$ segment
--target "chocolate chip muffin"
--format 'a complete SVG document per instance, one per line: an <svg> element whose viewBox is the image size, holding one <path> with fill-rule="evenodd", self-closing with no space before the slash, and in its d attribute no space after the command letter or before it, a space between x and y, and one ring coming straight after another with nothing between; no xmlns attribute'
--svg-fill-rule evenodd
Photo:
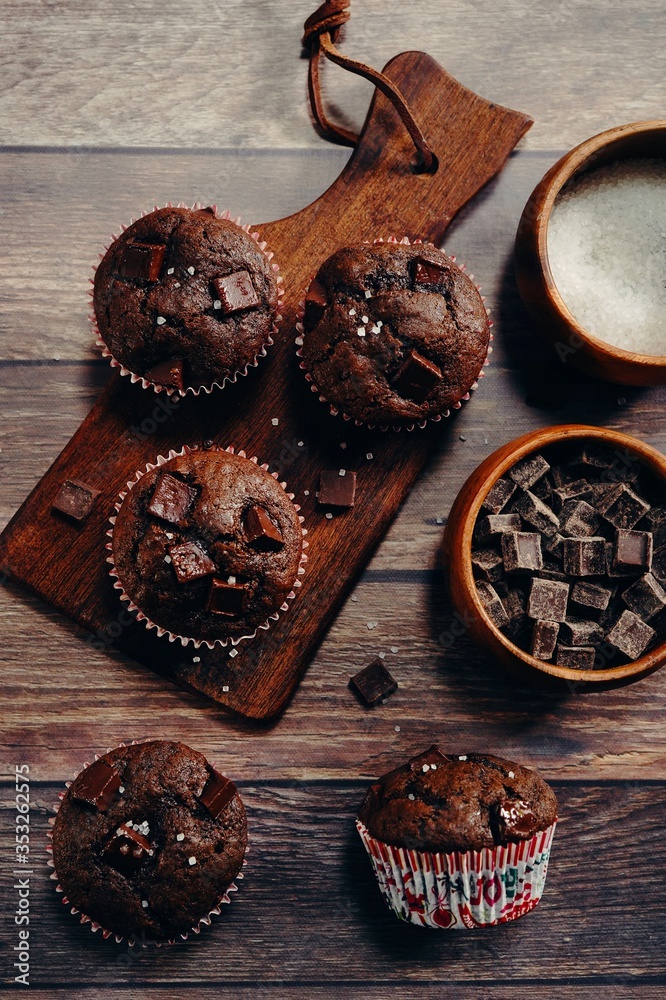
<svg viewBox="0 0 666 1000"><path fill-rule="evenodd" d="M490 323L481 295L469 277L449 257L430 244L375 243L354 245L336 251L320 268L306 293L300 363L327 403L360 423L371 425L410 425L448 414L475 386L489 351Z"/></svg>
<svg viewBox="0 0 666 1000"><path fill-rule="evenodd" d="M128 597L150 622L178 636L211 642L248 636L284 607L302 570L304 535L298 511L281 484L264 468L241 455L221 450L188 450L149 470L135 482L119 504L110 544L113 572Z"/></svg>
<svg viewBox="0 0 666 1000"><path fill-rule="evenodd" d="M154 385L181 392L224 383L253 364L271 339L278 317L278 281L269 256L245 230L227 218L217 217L213 208L193 209L169 207L154 211L130 225L110 246L95 272L93 302L100 338L116 362Z"/></svg>
<svg viewBox="0 0 666 1000"><path fill-rule="evenodd" d="M211 766L201 754L179 742L153 741L111 750L79 774L64 795L52 830L53 862L58 881L68 902L105 930L133 940L169 940L185 934L216 909L242 867L247 844L246 812L234 784Z"/></svg>
<svg viewBox="0 0 666 1000"><path fill-rule="evenodd" d="M477 850L529 839L536 833L547 828L556 819L557 803L554 793L538 774L522 766L494 756L472 753L461 755L443 754L437 745L381 778L369 789L358 815L373 836L385 843L416 850L446 852L462 850Z"/></svg>

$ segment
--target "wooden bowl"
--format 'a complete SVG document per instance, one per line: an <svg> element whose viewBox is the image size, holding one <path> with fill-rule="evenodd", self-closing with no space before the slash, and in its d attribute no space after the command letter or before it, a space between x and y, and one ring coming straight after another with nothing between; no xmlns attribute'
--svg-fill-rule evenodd
<svg viewBox="0 0 666 1000"><path fill-rule="evenodd" d="M666 484L666 457L655 449L633 437L609 429L574 424L550 427L531 432L504 445L485 459L464 484L452 507L444 534L441 552L442 564L455 610L475 641L484 646L512 673L537 686L561 688L565 686L574 691L619 687L640 679L655 671L666 663L666 641L632 663L602 669L577 670L537 659L513 644L495 625L486 612L479 598L472 570L471 551L473 530L484 499L492 486L519 460L543 448L566 441L592 442L634 453L652 473Z"/></svg>
<svg viewBox="0 0 666 1000"><path fill-rule="evenodd" d="M643 355L612 346L587 332L576 320L565 304L555 284L549 262L547 243L547 231L552 208L559 194L568 182L589 170L622 159L634 157L666 157L666 119L629 124L610 129L585 141L561 158L547 173L530 196L520 220L515 243L515 268L518 287L522 298L539 331L555 348L561 361L570 363L587 373L605 380L626 385L666 385L666 356Z"/></svg>

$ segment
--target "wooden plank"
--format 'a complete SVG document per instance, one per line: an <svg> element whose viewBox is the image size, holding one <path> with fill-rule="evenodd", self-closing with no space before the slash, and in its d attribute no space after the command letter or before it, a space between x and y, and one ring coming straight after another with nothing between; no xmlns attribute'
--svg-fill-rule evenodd
<svg viewBox="0 0 666 1000"><path fill-rule="evenodd" d="M385 907L352 821L366 785L356 782L309 784L279 782L272 786L241 783L241 792L248 809L251 849L243 885L218 923L191 941L173 948L133 952L92 934L64 910L43 867L37 868L31 880L31 911L35 918L31 944L31 982L42 989L99 990L167 988L189 996L201 984L208 988L272 984L285 990L310 984L351 989L367 982L386 991L423 984L486 993L486 986L514 990L539 984L555 992L560 984L663 985L666 914L661 878L666 857L663 829L666 812L666 784L641 787L628 782L604 785L556 784L561 814L544 898L538 908L522 921L481 932L430 933L403 925ZM33 788L33 850L39 852L56 786ZM10 792L0 815L2 858L10 856L14 825Z"/></svg>
<svg viewBox="0 0 666 1000"><path fill-rule="evenodd" d="M531 121L521 114L492 105L463 88L424 53L407 53L395 58L387 69L417 116L427 123L440 166L436 174L417 176L409 169L414 152L405 128L387 99L379 93L373 102L361 140L343 174L322 198L296 215L260 227L285 274L284 327L261 370L220 394L182 401L176 409L115 375L93 411L5 531L0 544L0 566L87 629L116 629L115 645L159 672L247 717L266 720L283 709L331 618L395 514L432 447L439 428L434 424L413 436L407 449L398 435L363 431L351 434L341 421L321 421L321 409L294 363L293 333L299 300L311 274L313 258L322 260L336 247L363 239L371 225L439 241L452 216L496 173ZM258 641L245 644L237 663L221 648L192 650L160 639L120 608L103 559L104 534L115 497L138 468L184 443L195 444L207 439L261 456L298 497L310 532L309 564L297 602ZM339 443L350 438L343 464L359 473L359 497L352 513L329 524L315 505L318 471L341 465ZM55 492L66 478L81 478L103 491L92 515L79 531L54 518L50 510ZM318 426L305 445L307 427Z"/></svg>
<svg viewBox="0 0 666 1000"><path fill-rule="evenodd" d="M240 0L192 0L187 5L157 0L119 0L111 10L105 0L3 0L3 45L0 61L0 143L30 145L149 145L204 148L299 146L316 147L321 143L311 128L306 103L306 64L299 58L303 21L317 6L316 0L283 0L278 4L249 4ZM445 4L424 0L354 0L342 46L347 54L380 67L398 51L427 48L459 81L492 101L528 110L538 123L527 140L528 148L569 147L618 122L661 117L666 100L663 59L666 31L661 0L641 0L640 5L611 0L553 4L543 0L510 0L500 8L491 0L451 0ZM326 90L340 120L359 129L372 91L368 84L334 67L325 74Z"/></svg>

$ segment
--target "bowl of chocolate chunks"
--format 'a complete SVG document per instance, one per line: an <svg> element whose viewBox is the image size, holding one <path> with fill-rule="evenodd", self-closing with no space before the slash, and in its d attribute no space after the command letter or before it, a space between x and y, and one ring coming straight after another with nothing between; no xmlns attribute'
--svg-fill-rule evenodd
<svg viewBox="0 0 666 1000"><path fill-rule="evenodd" d="M488 457L471 475L454 502L444 534L442 561L454 609L474 639L497 657L510 671L536 684L574 689L618 687L646 676L666 663L666 457L638 439L612 430L581 425L565 425L536 430L505 445Z"/></svg>

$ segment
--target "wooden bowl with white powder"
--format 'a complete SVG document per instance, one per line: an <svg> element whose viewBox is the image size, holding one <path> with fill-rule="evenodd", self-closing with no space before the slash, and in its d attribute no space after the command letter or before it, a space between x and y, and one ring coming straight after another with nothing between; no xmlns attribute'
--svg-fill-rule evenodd
<svg viewBox="0 0 666 1000"><path fill-rule="evenodd" d="M666 119L618 126L588 139L561 158L542 179L529 198L519 223L515 248L516 276L520 294L540 333L552 344L561 362L568 363L604 380L627 385L666 385Z"/></svg>

